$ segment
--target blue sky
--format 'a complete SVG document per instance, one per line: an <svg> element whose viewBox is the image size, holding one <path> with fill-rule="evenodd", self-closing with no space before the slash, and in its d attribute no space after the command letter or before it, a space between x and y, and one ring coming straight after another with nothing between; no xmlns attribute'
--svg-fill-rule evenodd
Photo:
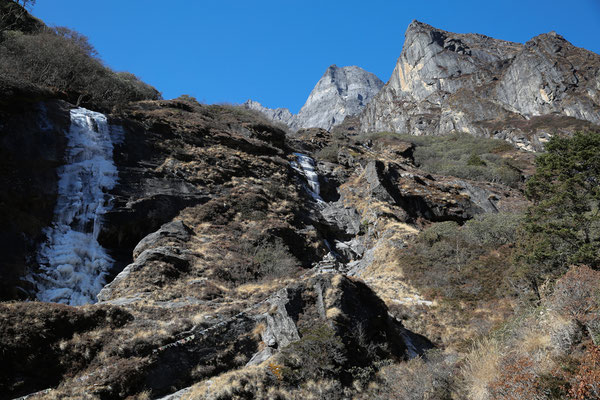
<svg viewBox="0 0 600 400"><path fill-rule="evenodd" d="M544 0L414 1L348 0L343 1L239 0L108 0L96 1L74 0L38 0L32 13L50 25L67 26L88 36L106 64L116 70L132 72L161 91L166 99L187 93L206 103L228 102L239 103L251 98L271 107L288 107L293 112L297 112L318 80L329 65L357 65L377 75L385 82L389 79L402 48L406 28L413 18L445 30L462 33L475 32L505 40L524 42L536 35L554 30L576 45L600 53L600 0Z"/></svg>

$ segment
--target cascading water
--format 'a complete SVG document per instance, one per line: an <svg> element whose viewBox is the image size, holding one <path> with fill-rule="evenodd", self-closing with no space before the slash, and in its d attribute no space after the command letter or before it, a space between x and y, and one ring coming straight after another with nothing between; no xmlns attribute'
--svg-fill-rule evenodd
<svg viewBox="0 0 600 400"><path fill-rule="evenodd" d="M297 171L303 175L306 179L310 188L309 192L314 199L319 202L324 202L320 196L320 186L317 171L316 173L314 160L310 157L306 155L299 153L293 153L297 157L297 161L291 163L292 167Z"/></svg>
<svg viewBox="0 0 600 400"><path fill-rule="evenodd" d="M95 302L97 293L101 290L113 261L97 240L100 229L102 215L111 207L107 204L105 192L115 186L118 176L117 169L112 160L113 147L107 118L102 114L81 108L77 108L70 111L71 125L67 137L68 142L66 160L66 164L59 169L58 193L53 226L45 232L48 239L42 246L38 254L40 273L28 277L37 285L37 298L42 301L78 305Z"/></svg>

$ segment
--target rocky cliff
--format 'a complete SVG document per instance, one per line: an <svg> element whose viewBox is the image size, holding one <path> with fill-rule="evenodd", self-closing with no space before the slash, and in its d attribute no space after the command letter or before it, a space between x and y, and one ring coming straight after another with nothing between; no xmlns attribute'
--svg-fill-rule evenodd
<svg viewBox="0 0 600 400"><path fill-rule="evenodd" d="M367 131L392 131L417 135L431 134L438 135L457 131L509 140L519 146L531 150L538 149L551 135L600 125L600 55L574 46L554 32L537 36L525 44L508 42L476 34L458 34L444 31L414 20L406 30L403 49L390 80L360 116L360 127Z"/></svg>
<svg viewBox="0 0 600 400"><path fill-rule="evenodd" d="M383 86L383 82L373 74L366 71L356 66L339 67L332 65L326 71L313 89L304 105L297 115L290 114L289 110L281 108L273 109L266 108L254 101L249 100L243 105L249 109L259 111L275 122L282 122L295 131L302 128L320 128L329 130L333 127L342 123L345 117L359 114L363 109L380 90Z"/></svg>
<svg viewBox="0 0 600 400"><path fill-rule="evenodd" d="M359 398L470 398L463 392L465 368L450 357L455 350L463 353L478 339L505 326L507 316L523 306L521 278L511 265L520 215L527 206L523 181L533 173L533 155L503 141L466 135L414 136L386 132L328 131L322 128L300 129L292 136L272 119L289 117L283 109L266 117L257 102L239 106L202 105L187 95L174 99L113 102L106 115L77 108L52 91L13 80L7 85L0 98L0 225L1 265L0 308L0 400L26 395L31 399L80 398L104 399ZM384 113L380 121L414 121L406 110L427 110L422 133L428 133L443 105L470 84L498 91L508 69L528 47L474 35L430 34L434 28L414 22L402 56L418 63L405 65L401 56L399 71L360 117L362 122L391 93L400 96L398 120ZM368 100L353 83L356 70L331 67L305 106L308 110L331 105L330 113L314 119L332 123L337 112L360 109ZM77 286L91 275L74 267L84 253L86 267L103 275L86 306L62 297L51 297L66 304L35 301L43 281L65 281ZM547 324L562 320L545 320L526 346L543 351L552 343ZM60 214L72 216L63 229L69 238L85 233L86 241L51 242L49 232L62 228L55 217ZM430 78L432 88L408 77L419 73L440 74L436 59L447 52L445 79ZM584 53L595 66L595 55L565 45L555 52L575 61ZM557 95L560 100L594 98L589 84L585 95L575 86ZM579 346L583 331L559 329L554 336ZM104 132L104 140L73 151L72 136L96 138ZM543 114L537 128L548 121L581 123L580 118ZM528 123L524 109L535 106L527 102L506 113ZM39 256L44 248L58 248L52 265ZM92 188L95 196L61 197L69 187L76 194ZM79 164L86 173L67 174L69 182L61 183L72 165ZM532 318L547 318L536 308ZM488 108L473 104L474 114ZM592 76L593 68L574 76ZM54 274L40 274L51 266Z"/></svg>

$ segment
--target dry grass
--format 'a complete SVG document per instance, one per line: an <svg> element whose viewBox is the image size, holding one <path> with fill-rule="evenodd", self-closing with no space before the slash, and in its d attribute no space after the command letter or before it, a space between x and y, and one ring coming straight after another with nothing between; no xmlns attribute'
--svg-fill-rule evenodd
<svg viewBox="0 0 600 400"><path fill-rule="evenodd" d="M269 385L266 384L269 380L268 374L264 366L252 366L226 373L194 385L191 390L183 395L181 400L220 399L249 398L265 398Z"/></svg>
<svg viewBox="0 0 600 400"><path fill-rule="evenodd" d="M497 379L500 375L500 365L502 358L503 350L497 340L491 339L484 339L476 344L471 351L465 358L462 370L462 375L464 378L466 391L470 400L491 400L488 388L489 384Z"/></svg>

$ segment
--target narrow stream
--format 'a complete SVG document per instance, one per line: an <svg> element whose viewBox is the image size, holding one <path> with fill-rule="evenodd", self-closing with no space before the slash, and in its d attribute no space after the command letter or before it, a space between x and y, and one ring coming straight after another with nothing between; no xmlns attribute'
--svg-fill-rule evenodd
<svg viewBox="0 0 600 400"><path fill-rule="evenodd" d="M59 169L58 193L53 225L46 230L47 242L42 245L38 253L39 272L29 277L35 284L37 289L37 297L40 301L64 303L74 305L92 303L96 301L96 295L105 284L105 278L113 261L97 241L103 215L109 208L106 192L114 187L117 181L118 173L112 158L113 152L113 144L106 116L83 108L77 108L70 111L71 124L70 129L66 136L68 141L65 165Z"/></svg>

